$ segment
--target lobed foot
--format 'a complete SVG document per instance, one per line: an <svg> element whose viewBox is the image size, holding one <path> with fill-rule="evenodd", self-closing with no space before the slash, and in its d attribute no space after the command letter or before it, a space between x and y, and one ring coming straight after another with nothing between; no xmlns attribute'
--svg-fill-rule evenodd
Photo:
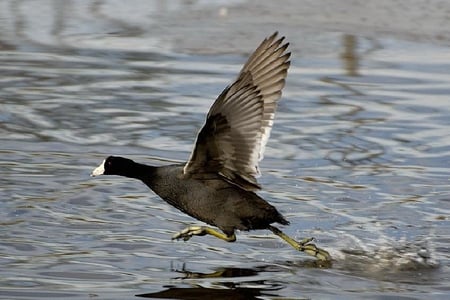
<svg viewBox="0 0 450 300"><path fill-rule="evenodd" d="M269 225L268 228L270 230L276 235L284 240L294 248L299 251L301 251L315 257L319 260L324 261L331 261L331 257L329 253L323 249L319 248L314 244L310 243L315 239L313 238L306 238L298 242L293 239L274 226Z"/></svg>
<svg viewBox="0 0 450 300"><path fill-rule="evenodd" d="M184 241L188 241L191 237L195 235L202 236L207 234L205 227L201 226L190 226L186 228L177 233L172 236L172 240L178 239L176 240L183 239Z"/></svg>
<svg viewBox="0 0 450 300"><path fill-rule="evenodd" d="M299 242L298 241L298 246L297 250L304 252L310 255L315 257L319 260L325 261L329 261L331 260L331 256L327 251L320 248L315 245L316 244L310 243L315 239L313 238L306 238Z"/></svg>
<svg viewBox="0 0 450 300"><path fill-rule="evenodd" d="M233 242L237 239L234 233L230 235L225 234L218 231L212 228L205 226L190 226L172 236L172 240L177 239L182 239L185 241L189 240L192 236L196 235L199 236L203 236L208 234L211 235L228 242Z"/></svg>

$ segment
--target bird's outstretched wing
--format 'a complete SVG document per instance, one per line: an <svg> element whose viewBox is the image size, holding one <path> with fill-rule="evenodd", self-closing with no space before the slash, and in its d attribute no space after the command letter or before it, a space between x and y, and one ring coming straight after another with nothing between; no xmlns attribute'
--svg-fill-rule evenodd
<svg viewBox="0 0 450 300"><path fill-rule="evenodd" d="M291 53L285 53L289 43L283 43L285 37L277 38L277 32L265 39L249 58L243 67L234 83L229 86L221 93L212 106L207 116L206 122L198 134L195 146L187 163L184 168L184 174L189 175L212 173L218 174L228 181L246 190L253 190L260 189L256 179L260 175L258 163L263 157L264 149L270 134L278 101L281 96L281 91L285 84L285 80L290 63L289 58Z"/></svg>

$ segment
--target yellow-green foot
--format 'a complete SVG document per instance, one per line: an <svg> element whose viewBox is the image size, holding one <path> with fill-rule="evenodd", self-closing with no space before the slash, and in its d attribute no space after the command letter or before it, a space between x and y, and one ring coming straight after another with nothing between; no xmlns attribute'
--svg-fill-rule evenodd
<svg viewBox="0 0 450 300"><path fill-rule="evenodd" d="M185 241L189 240L192 236L196 235L197 236L203 236L209 234L214 236L220 239L224 240L228 242L233 242L237 239L234 233L233 234L229 236L214 229L206 226L190 226L177 233L172 236L172 240L177 239L182 239Z"/></svg>
<svg viewBox="0 0 450 300"><path fill-rule="evenodd" d="M271 230L274 234L278 236L284 240L294 248L299 251L301 251L315 257L319 260L324 261L331 261L331 256L327 251L317 247L315 244L311 243L315 238L306 238L298 242L293 239L274 226L269 226L268 230Z"/></svg>
<svg viewBox="0 0 450 300"><path fill-rule="evenodd" d="M297 248L296 246L293 247L298 250L306 253L317 258L319 260L326 261L330 261L331 257L329 253L325 250L321 249L311 242L314 238L309 238L307 243L302 243L305 239L303 241L296 243L298 244Z"/></svg>

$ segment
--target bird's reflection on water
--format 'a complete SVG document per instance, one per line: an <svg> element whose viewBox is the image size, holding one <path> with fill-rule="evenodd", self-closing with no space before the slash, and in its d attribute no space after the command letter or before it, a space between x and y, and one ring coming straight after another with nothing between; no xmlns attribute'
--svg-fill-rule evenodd
<svg viewBox="0 0 450 300"><path fill-rule="evenodd" d="M270 293L270 289L242 287L226 288L207 288L199 286L193 286L188 288L170 287L161 291L153 293L141 294L135 296L140 297L148 298L167 299L206 299L206 297L219 300L222 299L260 299L259 296L277 296Z"/></svg>
<svg viewBox="0 0 450 300"><path fill-rule="evenodd" d="M138 294L137 297L171 299L204 299L208 297L212 299L260 299L261 296L279 296L276 292L283 289L284 285L282 281L277 281L275 276L271 276L270 279L260 277L256 279L261 273L269 273L285 272L287 267L293 265L297 267L316 268L330 267L332 262L327 262L329 266L324 266L324 262L312 260L298 262L284 262L279 265L264 265L251 268L221 267L209 273L188 271L185 264L179 269L173 269L173 271L182 275L173 278L182 280L179 285L164 286L162 290L157 292ZM194 279L217 279L214 281L206 281L202 283ZM247 276L248 280L242 279ZM235 278L237 280L229 280Z"/></svg>
<svg viewBox="0 0 450 300"><path fill-rule="evenodd" d="M187 286L183 286L190 281L183 280L180 286L164 286L163 290L156 292L135 295L138 297L167 299L205 299L205 297L212 299L259 299L260 296L277 296L274 292L283 289L283 284L274 280L252 279L260 273L267 271L275 272L284 268L280 267L268 266L263 266L252 268L247 268L221 267L210 273L194 272L186 270L185 264L182 269L173 271L183 275L173 279L219 279L213 282L207 281L204 286L197 281L193 281ZM249 281L243 280L230 281L229 278L241 278L244 277L249 277Z"/></svg>
<svg viewBox="0 0 450 300"><path fill-rule="evenodd" d="M262 272L285 272L287 267L294 266L300 268L327 268L331 267L332 263L331 261L304 260L304 261L293 262L293 261L280 262L279 265L265 265L259 266L252 268L245 268L223 267L216 268L214 272L209 273L195 272L190 271L186 269L186 265L184 263L181 270L173 268L173 271L183 275L173 279L182 279L205 278L227 278L244 277L255 276Z"/></svg>
<svg viewBox="0 0 450 300"><path fill-rule="evenodd" d="M422 278L424 285L434 281L434 271L440 267L432 250L427 247L420 241L412 243L398 241L389 245L358 250L344 249L333 252L335 258L334 263L308 259L304 260L288 260L275 262L271 264L256 266L251 268L219 267L208 273L191 271L183 264L181 269L171 267L173 272L177 274L173 279L175 283L171 285L164 285L160 291L135 295L139 297L166 299L204 299L208 297L212 299L259 299L263 297L280 297L281 291L287 287L287 283L282 274L289 274L294 273L298 270L306 275L308 269L330 269L332 266L334 271L343 274L349 274L355 278L370 278L380 280L386 284L411 282L413 278ZM325 272L321 277L326 278Z"/></svg>
<svg viewBox="0 0 450 300"><path fill-rule="evenodd" d="M214 272L208 273L198 272L194 272L186 270L186 266L184 263L181 270L173 269L173 271L183 275L175 278L176 279L183 279L206 278L225 278L244 277L255 276L262 271L261 268L237 268L227 267L229 268L223 267L217 268Z"/></svg>

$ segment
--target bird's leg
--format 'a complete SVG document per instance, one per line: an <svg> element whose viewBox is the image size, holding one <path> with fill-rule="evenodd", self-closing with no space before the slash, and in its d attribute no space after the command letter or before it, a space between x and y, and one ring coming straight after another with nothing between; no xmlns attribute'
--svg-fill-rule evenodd
<svg viewBox="0 0 450 300"><path fill-rule="evenodd" d="M177 239L182 239L185 241L189 240L193 235L202 236L208 234L209 234L225 241L229 242L233 242L237 239L234 232L230 235L220 232L212 228L205 226L190 226L172 236L172 240Z"/></svg>
<svg viewBox="0 0 450 300"><path fill-rule="evenodd" d="M313 240L313 238L306 238L298 242L293 239L274 226L269 225L268 229L272 231L273 233L281 238L297 250L304 252L315 257L319 260L326 261L330 261L331 257L328 252L320 248L316 247L316 245L311 243Z"/></svg>

